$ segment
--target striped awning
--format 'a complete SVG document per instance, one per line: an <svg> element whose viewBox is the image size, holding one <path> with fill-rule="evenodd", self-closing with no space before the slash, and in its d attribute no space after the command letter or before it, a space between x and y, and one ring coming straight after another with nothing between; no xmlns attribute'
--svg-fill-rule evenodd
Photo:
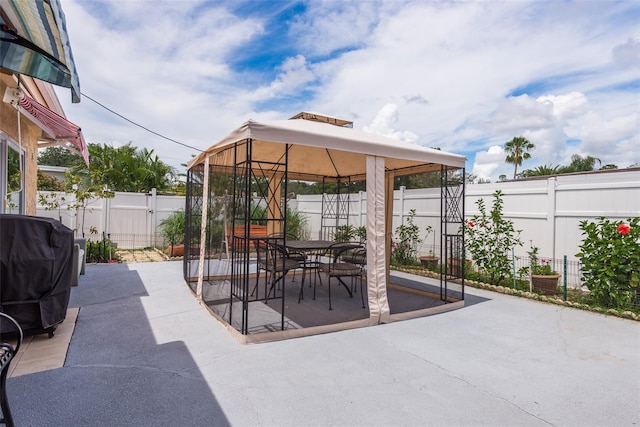
<svg viewBox="0 0 640 427"><path fill-rule="evenodd" d="M15 73L22 74L60 86L71 88L72 102L80 102L80 87L67 33L64 15L58 0L0 0L0 67Z"/></svg>
<svg viewBox="0 0 640 427"><path fill-rule="evenodd" d="M87 166L89 165L89 160L88 149L82 134L81 128L76 125L59 114L51 110L28 96L21 89L7 88L4 97L4 102L9 103L36 125L43 130L44 136L40 138L39 147L55 146L61 146L70 150L82 156Z"/></svg>

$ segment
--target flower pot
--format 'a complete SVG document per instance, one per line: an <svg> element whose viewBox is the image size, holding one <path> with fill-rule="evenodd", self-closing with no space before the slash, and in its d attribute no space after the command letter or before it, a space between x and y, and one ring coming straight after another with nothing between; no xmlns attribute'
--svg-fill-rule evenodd
<svg viewBox="0 0 640 427"><path fill-rule="evenodd" d="M167 248L167 253L168 253L170 257L183 256L184 254L184 244L178 244L176 245L169 245Z"/></svg>
<svg viewBox="0 0 640 427"><path fill-rule="evenodd" d="M555 295L557 290L558 282L560 275L532 275L531 277L533 288L538 291L545 295Z"/></svg>
<svg viewBox="0 0 640 427"><path fill-rule="evenodd" d="M429 270L436 270L438 265L439 258L440 257L428 255L430 256L423 256L419 257L420 263L421 261L422 266Z"/></svg>

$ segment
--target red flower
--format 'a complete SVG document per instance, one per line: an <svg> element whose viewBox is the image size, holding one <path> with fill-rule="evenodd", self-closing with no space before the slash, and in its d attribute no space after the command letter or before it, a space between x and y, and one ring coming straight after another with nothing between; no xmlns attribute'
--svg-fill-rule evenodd
<svg viewBox="0 0 640 427"><path fill-rule="evenodd" d="M475 225L472 221L469 221L468 224L469 227L473 228Z"/></svg>
<svg viewBox="0 0 640 427"><path fill-rule="evenodd" d="M627 224L622 223L622 224L619 225L617 229L618 233L622 234L623 235L627 235L630 231L630 226Z"/></svg>

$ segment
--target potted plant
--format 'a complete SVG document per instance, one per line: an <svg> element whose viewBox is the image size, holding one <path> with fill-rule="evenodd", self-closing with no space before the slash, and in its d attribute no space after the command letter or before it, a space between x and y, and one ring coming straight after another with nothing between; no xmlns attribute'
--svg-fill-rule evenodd
<svg viewBox="0 0 640 427"><path fill-rule="evenodd" d="M435 233L434 235L434 242L432 247L429 251L429 255L420 256L419 259L423 267L430 270L436 270L440 257L433 255L433 250L435 247ZM430 225L426 227L426 234L423 241L426 241L429 235L433 232L433 228Z"/></svg>
<svg viewBox="0 0 640 427"><path fill-rule="evenodd" d="M353 240L356 233L356 228L351 225L339 225L331 235L332 240L335 242L349 242Z"/></svg>
<svg viewBox="0 0 640 427"><path fill-rule="evenodd" d="M539 260L538 253L539 249L533 245L528 253L530 258L531 266L531 282L534 289L546 295L553 295L557 292L558 280L561 275L555 271L553 269L547 260L543 258Z"/></svg>
<svg viewBox="0 0 640 427"><path fill-rule="evenodd" d="M182 256L184 252L185 224L185 210L180 210L175 212L168 217L161 221L160 226L161 233L166 242L168 243L167 252L171 257L176 256Z"/></svg>

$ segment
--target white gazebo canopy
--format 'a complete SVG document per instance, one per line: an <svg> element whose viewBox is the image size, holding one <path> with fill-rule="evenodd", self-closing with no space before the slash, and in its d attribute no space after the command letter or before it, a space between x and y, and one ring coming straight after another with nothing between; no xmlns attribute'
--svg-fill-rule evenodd
<svg viewBox="0 0 640 427"><path fill-rule="evenodd" d="M209 174L209 161L215 156L215 168L233 168L238 159L233 156L216 156L240 144L251 143L251 160L282 162L286 155L287 173L288 179L312 181L360 181L366 179L367 203L367 282L369 309L369 325L389 321L390 312L386 294L389 271L390 254L386 251L390 246L392 229L393 195L394 176L436 171L464 169L466 157L350 128L351 122L313 113L300 113L288 120L260 121L249 120L213 145L190 162L189 169L204 164L205 176ZM204 237L207 211L203 209L202 232ZM204 249L201 249L200 267L204 264ZM198 277L199 289L203 279L201 270Z"/></svg>
<svg viewBox="0 0 640 427"><path fill-rule="evenodd" d="M282 144L290 144L288 155L288 174L291 179L349 178L354 181L365 179L366 173L366 156L385 158L385 171L394 171L396 176L428 171L440 170L441 165L454 169L464 168L466 158L460 155L449 153L346 127L308 119L260 121L249 120L192 160L189 166L202 163L206 157L231 147L233 144L251 139L253 143L253 157L263 160L280 160L283 152ZM315 115L313 117L328 117Z"/></svg>

